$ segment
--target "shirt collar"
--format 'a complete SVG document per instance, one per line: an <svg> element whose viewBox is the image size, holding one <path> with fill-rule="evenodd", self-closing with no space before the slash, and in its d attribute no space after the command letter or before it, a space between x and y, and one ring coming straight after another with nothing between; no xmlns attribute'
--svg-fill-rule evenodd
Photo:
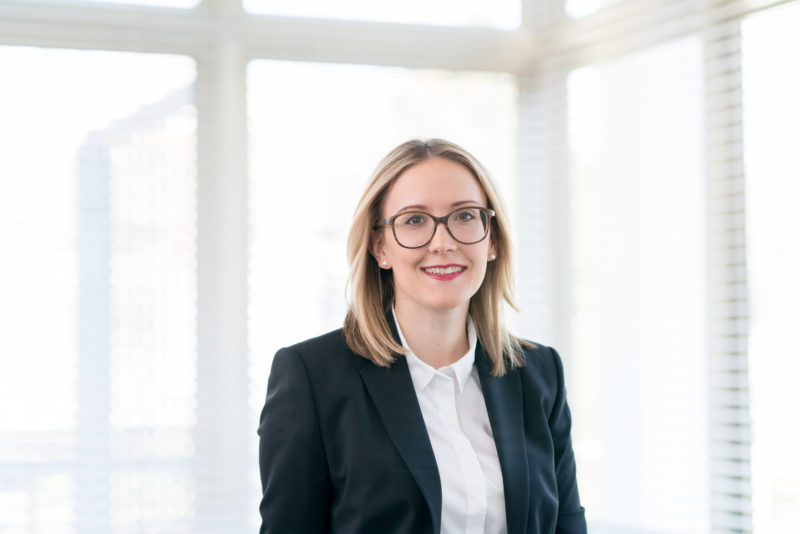
<svg viewBox="0 0 800 534"><path fill-rule="evenodd" d="M395 313L394 307L392 304L392 314L402 346L406 349L406 358L415 390L420 391L426 388L437 374L444 374L445 369L452 369L458 385L459 393L463 392L474 365L477 336L471 316L467 315L467 330L469 347L466 353L455 362L438 370L423 361L415 355L408 345L404 337Z"/></svg>

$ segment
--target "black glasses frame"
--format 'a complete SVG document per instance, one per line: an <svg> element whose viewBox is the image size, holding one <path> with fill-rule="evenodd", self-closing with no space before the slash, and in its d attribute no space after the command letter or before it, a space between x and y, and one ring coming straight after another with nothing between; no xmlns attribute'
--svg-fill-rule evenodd
<svg viewBox="0 0 800 534"><path fill-rule="evenodd" d="M491 219L496 215L495 211L488 208L473 206L463 206L454 210L443 216L438 217L426 212L419 210L410 210L402 212L385 219L374 226L372 230L379 230L387 226L391 226L393 235L396 241L401 247L409 249L416 249L428 245L433 238L440 223L444 225L449 235L456 241L462 244L468 245L477 243L485 239L488 234L491 223ZM408 213L419 213L429 216L434 222L433 229L428 239L420 245L416 246L409 246L403 245L397 237L394 223L397 218ZM480 238L474 241L465 242L460 240L454 236L447 222L450 216L466 209L474 209L479 211L486 216L486 225L484 233Z"/></svg>

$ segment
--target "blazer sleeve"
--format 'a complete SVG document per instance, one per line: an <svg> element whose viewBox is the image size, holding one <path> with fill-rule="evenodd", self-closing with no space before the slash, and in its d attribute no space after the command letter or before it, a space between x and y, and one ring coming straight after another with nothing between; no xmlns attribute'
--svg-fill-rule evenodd
<svg viewBox="0 0 800 534"><path fill-rule="evenodd" d="M259 461L262 490L262 498L259 509L261 516L260 534L278 533L283 534L298 533L309 534L329 532L330 523L331 484L312 387L306 367L299 354L289 349L281 349L275 356L270 374L265 405L261 414L259 428Z"/></svg>
<svg viewBox="0 0 800 534"><path fill-rule="evenodd" d="M567 402L563 365L559 354L551 348L556 371L557 390L552 411L549 417L549 424L554 446L554 454L555 470L559 496L559 507L556 534L586 534L587 528L584 509L580 503L576 474L576 465L571 440L571 415Z"/></svg>

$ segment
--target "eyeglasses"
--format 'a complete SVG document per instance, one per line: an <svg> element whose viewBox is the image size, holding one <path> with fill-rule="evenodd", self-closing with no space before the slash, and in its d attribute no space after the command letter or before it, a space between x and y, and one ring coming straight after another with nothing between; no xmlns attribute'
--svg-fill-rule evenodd
<svg viewBox="0 0 800 534"><path fill-rule="evenodd" d="M428 244L433 237L439 223L443 223L451 236L458 242L464 244L472 244L482 241L487 235L491 218L495 216L495 212L491 209L480 207L463 207L441 217L437 217L423 211L410 211L397 214L378 223L373 229L378 230L386 226L391 226L395 239L400 246L411 249L420 248Z"/></svg>

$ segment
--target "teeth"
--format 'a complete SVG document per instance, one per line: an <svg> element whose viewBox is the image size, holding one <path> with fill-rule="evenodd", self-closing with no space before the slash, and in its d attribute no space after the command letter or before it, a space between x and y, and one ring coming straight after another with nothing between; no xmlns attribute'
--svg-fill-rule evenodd
<svg viewBox="0 0 800 534"><path fill-rule="evenodd" d="M438 267L428 268L424 268L423 270L428 273L433 274L444 275L462 271L465 269L459 266L450 266L445 268Z"/></svg>

